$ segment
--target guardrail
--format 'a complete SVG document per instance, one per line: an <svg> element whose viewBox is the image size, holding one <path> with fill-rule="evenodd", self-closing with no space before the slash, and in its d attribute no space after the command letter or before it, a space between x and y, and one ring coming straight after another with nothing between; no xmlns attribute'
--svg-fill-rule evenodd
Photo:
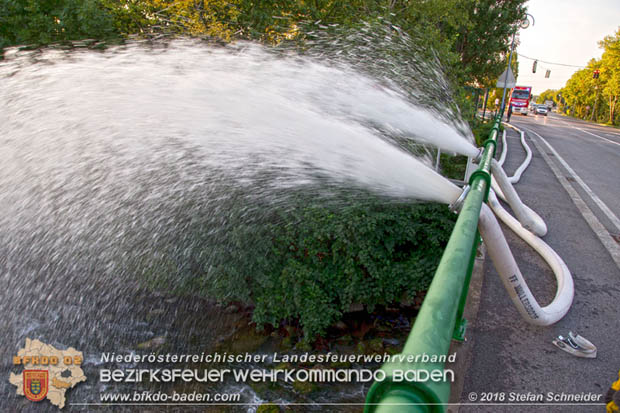
<svg viewBox="0 0 620 413"><path fill-rule="evenodd" d="M496 118L479 161L479 168L473 172L469 180L470 190L466 195L455 226L412 329L401 354L381 367L386 376L385 380L375 382L371 387L366 399L365 412L394 413L398 412L425 413L444 412L450 393L450 381L443 375L445 362L452 339L463 340L466 321L462 318L477 247L480 241L477 226L483 202L487 201L491 183L491 164L495 154L496 143L501 121L501 114ZM411 380L401 374L406 371L416 372L417 378L424 377L428 380Z"/></svg>

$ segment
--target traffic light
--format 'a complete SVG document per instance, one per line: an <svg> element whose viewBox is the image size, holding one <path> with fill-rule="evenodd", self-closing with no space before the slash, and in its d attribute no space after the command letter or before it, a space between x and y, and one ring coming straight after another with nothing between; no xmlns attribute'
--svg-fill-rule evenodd
<svg viewBox="0 0 620 413"><path fill-rule="evenodd" d="M593 79L598 79L600 74L600 72L597 68L595 71L594 69L593 75Z"/></svg>
<svg viewBox="0 0 620 413"><path fill-rule="evenodd" d="M549 78L550 76L551 71L549 70L547 70L545 76L545 78Z"/></svg>
<svg viewBox="0 0 620 413"><path fill-rule="evenodd" d="M532 73L536 73L537 65L537 60L536 60L533 62Z"/></svg>

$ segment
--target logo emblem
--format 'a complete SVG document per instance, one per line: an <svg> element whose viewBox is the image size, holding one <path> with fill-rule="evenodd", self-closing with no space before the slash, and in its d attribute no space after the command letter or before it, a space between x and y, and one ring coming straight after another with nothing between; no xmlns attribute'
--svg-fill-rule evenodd
<svg viewBox="0 0 620 413"><path fill-rule="evenodd" d="M49 372L46 370L23 370L23 389L25 397L29 400L36 402L44 400L48 392Z"/></svg>

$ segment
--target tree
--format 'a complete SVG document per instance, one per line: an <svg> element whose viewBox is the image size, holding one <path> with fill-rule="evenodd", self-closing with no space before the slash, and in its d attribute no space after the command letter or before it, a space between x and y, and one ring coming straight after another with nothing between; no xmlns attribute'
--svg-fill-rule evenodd
<svg viewBox="0 0 620 413"><path fill-rule="evenodd" d="M543 92L536 98L536 102L540 104L550 100L554 102L556 105L560 102L558 96L559 90L552 89L548 89Z"/></svg>
<svg viewBox="0 0 620 413"><path fill-rule="evenodd" d="M413 36L432 54L440 59L448 75L455 85L469 84L490 86L504 69L512 38L525 14L525 0L389 0L109 0L0 0L0 48L18 44L40 45L84 38L106 39L114 36L166 31L192 35L203 35L228 41L238 38L252 39L273 43L301 35L300 28L306 22L319 22L323 25L338 25L342 27L354 27L381 18Z"/></svg>
<svg viewBox="0 0 620 413"><path fill-rule="evenodd" d="M101 0L102 6L106 8L113 18L114 25L118 32L122 34L126 34L145 33L153 30L159 24L155 14L156 10L152 2L140 0Z"/></svg>
<svg viewBox="0 0 620 413"><path fill-rule="evenodd" d="M492 86L506 66L513 34L517 31L520 21L525 18L525 0L437 0L430 2L426 0L393 0L386 3L387 17L408 32L416 30L429 34L428 46L438 51L456 83L461 84L467 83L482 86Z"/></svg>
<svg viewBox="0 0 620 413"><path fill-rule="evenodd" d="M88 38L104 39L118 34L113 22L113 17L105 7L97 0L51 0L47 1L25 0L0 0L0 49L12 45L36 45Z"/></svg>
<svg viewBox="0 0 620 413"><path fill-rule="evenodd" d="M525 17L525 0L469 0L466 7L468 16L467 22L459 26L455 34L456 38L455 50L460 55L460 62L464 67L464 76L482 85L491 86L506 67L513 34L517 32L520 23ZM518 71L512 69L516 76ZM516 62L515 56L512 60Z"/></svg>
<svg viewBox="0 0 620 413"><path fill-rule="evenodd" d="M605 50L600 60L593 59L588 63L587 67L574 73L561 91L562 97L570 107L570 114L581 118L595 120L606 117L610 124L617 124L616 118L618 99L620 92L620 27L614 35L606 36L598 45ZM593 76L595 70L599 71L598 79Z"/></svg>
<svg viewBox="0 0 620 413"><path fill-rule="evenodd" d="M600 61L600 77L603 81L602 88L602 92L608 97L609 115L609 123L614 125L618 98L620 91L620 27L614 35L606 36L598 45L605 50Z"/></svg>
<svg viewBox="0 0 620 413"><path fill-rule="evenodd" d="M574 73L572 77L567 82L565 86L562 90L562 95L570 107L570 114L578 117L585 118L594 105L595 93L595 83L592 77L593 67L595 62L593 58L588 68L582 69Z"/></svg>

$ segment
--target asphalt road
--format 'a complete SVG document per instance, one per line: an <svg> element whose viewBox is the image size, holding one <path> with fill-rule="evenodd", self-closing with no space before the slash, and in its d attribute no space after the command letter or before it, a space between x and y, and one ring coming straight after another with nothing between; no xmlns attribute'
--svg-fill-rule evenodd
<svg viewBox="0 0 620 413"><path fill-rule="evenodd" d="M562 116L553 113L548 116L513 116L511 120L514 125L526 130L535 132L542 136L557 152L590 189L592 193L587 193L577 181L576 189L581 193L586 192L582 198L587 202L594 212L610 233L616 236L620 234L620 164L620 130L602 126ZM600 199L603 205L593 199L592 194ZM604 204L610 211L604 211Z"/></svg>
<svg viewBox="0 0 620 413"><path fill-rule="evenodd" d="M613 381L617 379L620 366L620 293L619 244L611 237L620 233L616 220L620 213L620 131L581 122L553 114L546 116L525 116L513 115L511 123L527 132L526 138L533 152L533 161L516 187L523 201L545 218L549 230L544 239L564 260L571 271L575 284L575 296L571 310L561 321L551 327L535 327L526 323L512 304L490 260L486 260L477 318L467 332L471 363L466 371L459 412L604 412L603 396ZM546 305L552 300L556 289L555 278L543 260L521 240L504 227L504 232L529 286L541 305ZM578 358L560 350L550 343L558 335L567 335L569 331L577 332L594 343L598 349L597 359ZM504 167L510 176L526 156L516 132L508 131L508 156ZM590 405L565 400L571 395L591 396ZM511 406L520 397L527 400Z"/></svg>

